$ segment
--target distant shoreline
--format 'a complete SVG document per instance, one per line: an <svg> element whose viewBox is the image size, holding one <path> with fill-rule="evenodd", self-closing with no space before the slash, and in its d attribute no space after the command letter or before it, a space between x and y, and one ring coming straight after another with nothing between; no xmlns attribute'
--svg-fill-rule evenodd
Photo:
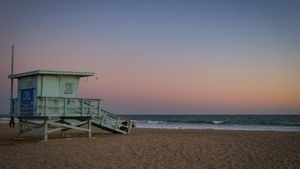
<svg viewBox="0 0 300 169"><path fill-rule="evenodd" d="M123 115L128 118L135 121L136 128L176 129L197 129L204 130L202 129L217 130L242 131L272 131L295 132L300 132L300 115L258 115L260 116L254 115L196 115ZM10 121L10 117L8 115L0 117L0 123L7 123ZM15 122L17 123L19 119L15 118Z"/></svg>

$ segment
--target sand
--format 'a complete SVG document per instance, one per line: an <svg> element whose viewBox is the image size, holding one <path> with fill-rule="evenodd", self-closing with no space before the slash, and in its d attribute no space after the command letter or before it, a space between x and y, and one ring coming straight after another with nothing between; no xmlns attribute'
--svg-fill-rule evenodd
<svg viewBox="0 0 300 169"><path fill-rule="evenodd" d="M272 168L277 169L285 168L292 169L300 169L300 133L292 132L232 131L200 130L137 129L135 129L128 135L122 135L106 133L99 130L94 130L93 138L88 139L85 133L77 132L69 132L63 140L59 134L51 134L48 142L41 141L41 137L33 133L24 135L23 140L14 140L17 134L17 129L11 129L6 125L1 124L0 127L0 154L1 152L0 168L18 168L22 169L31 168L35 168L39 169L44 168L103 168L112 169L116 168L120 169L125 168L132 169L155 168L189 169L187 168L200 169L259 169L263 168L268 169Z"/></svg>

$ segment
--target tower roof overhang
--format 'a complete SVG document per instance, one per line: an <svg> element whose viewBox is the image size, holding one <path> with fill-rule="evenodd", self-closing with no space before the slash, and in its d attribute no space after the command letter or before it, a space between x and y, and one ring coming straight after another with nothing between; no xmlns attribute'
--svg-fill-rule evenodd
<svg viewBox="0 0 300 169"><path fill-rule="evenodd" d="M9 79L16 79L29 76L42 75L49 75L66 76L70 76L85 77L92 76L96 74L93 72L83 72L67 71L63 71L47 70L34 70L36 71L31 71L22 73L14 74L8 76Z"/></svg>

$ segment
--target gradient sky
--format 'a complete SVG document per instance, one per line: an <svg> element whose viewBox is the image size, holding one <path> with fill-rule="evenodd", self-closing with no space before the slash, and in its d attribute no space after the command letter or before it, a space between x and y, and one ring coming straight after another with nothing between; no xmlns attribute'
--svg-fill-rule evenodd
<svg viewBox="0 0 300 169"><path fill-rule="evenodd" d="M15 72L20 72L43 69L83 71L91 71L96 73L98 80L94 77L86 78L81 80L78 96L83 97L104 98L103 106L108 110L122 114L164 114L168 113L185 114L220 114L224 113L253 114L300 114L300 1L296 0L178 0L144 0L128 1L124 0L84 1L62 1L58 0L46 1L23 1L1 0L0 5L0 109L1 114L8 114L9 106L9 81L7 77L10 71L11 44L15 44Z"/></svg>

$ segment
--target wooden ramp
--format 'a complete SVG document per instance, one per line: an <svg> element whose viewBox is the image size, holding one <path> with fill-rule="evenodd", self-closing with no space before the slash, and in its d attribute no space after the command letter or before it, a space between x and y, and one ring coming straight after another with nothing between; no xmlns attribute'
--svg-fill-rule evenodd
<svg viewBox="0 0 300 169"><path fill-rule="evenodd" d="M92 119L91 124L96 127L100 128L113 133L126 134L128 134L132 125L132 121L118 115L112 113L102 109L99 115L97 116L93 116Z"/></svg>

